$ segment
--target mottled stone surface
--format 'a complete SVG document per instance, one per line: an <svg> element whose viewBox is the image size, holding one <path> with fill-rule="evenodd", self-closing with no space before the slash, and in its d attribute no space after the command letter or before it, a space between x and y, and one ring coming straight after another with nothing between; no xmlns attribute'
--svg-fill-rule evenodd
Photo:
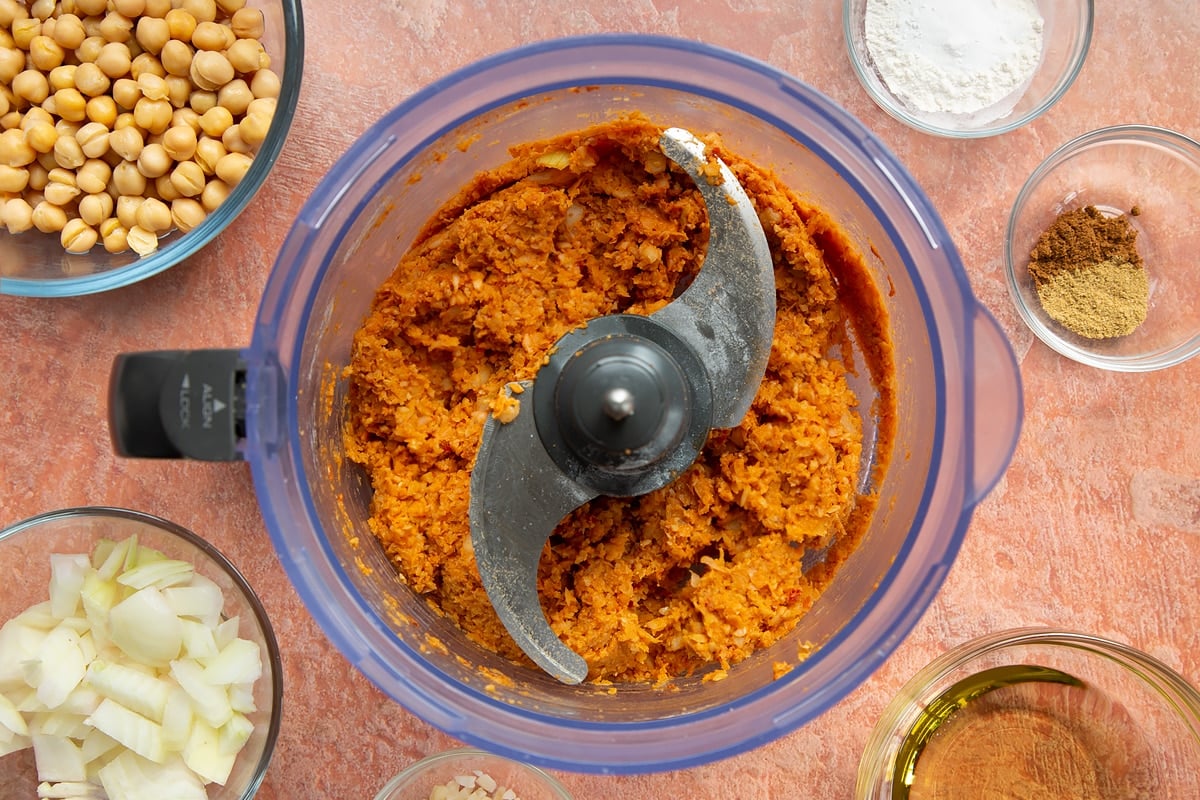
<svg viewBox="0 0 1200 800"><path fill-rule="evenodd" d="M260 797L266 800L368 797L405 763L455 743L392 703L333 650L312 622L274 557L245 466L125 461L112 456L105 419L107 368L116 353L138 349L237 346L247 343L261 288L291 220L326 169L383 111L447 72L503 48L560 35L621 30L677 35L733 48L789 71L847 107L891 146L929 193L960 249L975 290L1001 322L1019 357L1026 390L1026 421L1010 470L979 508L962 551L943 589L913 633L872 678L819 720L751 753L683 773L622 778L562 775L578 798L847 798L869 729L892 694L915 670L945 649L985 632L1026 624L1063 625L1127 641L1200 681L1200 415L1195 412L1200 360L1145 376L1101 373L1066 360L1036 341L1019 321L1002 281L1002 244L1009 207L1026 176L1051 149L1079 133L1112 124L1140 121L1199 136L1200 14L1185 0L1147 4L1098 3L1092 52L1076 84L1044 118L1009 135L978 141L940 140L908 130L876 108L854 78L842 41L840 5L829 0L618 0L589 4L492 0L390 0L375 3L305 0L308 43L305 84L290 141L265 188L223 236L185 264L134 287L99 296L51 301L0 296L0 524L66 505L114 504L155 512L205 534L233 558L261 593L283 643L288 696L282 736Z"/></svg>

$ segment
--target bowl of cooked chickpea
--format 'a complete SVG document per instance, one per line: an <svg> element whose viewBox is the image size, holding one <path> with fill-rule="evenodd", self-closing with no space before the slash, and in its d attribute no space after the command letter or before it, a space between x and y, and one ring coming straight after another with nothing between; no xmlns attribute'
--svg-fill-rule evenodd
<svg viewBox="0 0 1200 800"><path fill-rule="evenodd" d="M31 296L70 296L106 291L150 277L182 261L210 242L244 209L264 183L286 140L298 96L303 62L303 23L298 0L0 0L0 293Z"/></svg>

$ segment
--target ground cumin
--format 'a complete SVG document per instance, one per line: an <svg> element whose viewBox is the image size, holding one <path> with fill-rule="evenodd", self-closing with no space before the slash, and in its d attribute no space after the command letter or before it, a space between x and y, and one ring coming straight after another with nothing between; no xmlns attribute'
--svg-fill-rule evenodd
<svg viewBox="0 0 1200 800"><path fill-rule="evenodd" d="M1060 214L1038 240L1032 252L1028 268L1040 302L1047 314L1073 332L1086 338L1099 339L1123 336L1133 332L1147 318L1149 297L1149 283L1142 259L1136 247L1137 232L1124 215L1108 216L1091 205ZM1135 206L1130 215L1140 215L1140 209Z"/></svg>
<svg viewBox="0 0 1200 800"><path fill-rule="evenodd" d="M483 646L529 664L499 622L482 588L469 542L469 477L486 417L505 382L532 378L556 339L590 318L620 312L647 314L667 303L702 264L708 233L703 201L684 173L674 168L658 148L659 127L631 118L512 149L512 161L477 177L435 215L376 296L371 313L353 340L345 444L347 456L367 469L374 491L369 524L406 582ZM712 665L726 666L783 637L814 602L869 523L876 497L857 492L863 453L861 413L878 418L877 470L885 469L894 431L894 374L887 316L864 261L833 221L783 186L771 174L734 156L709 135L709 146L729 164L752 199L765 228L776 266L778 318L768 371L749 414L737 429L714 431L698 461L666 488L636 499L599 498L561 522L542 556L538 581L543 605L553 630L588 662L591 680L662 681ZM852 369L869 369L880 400L862 410L846 379ZM800 566L805 555L829 547L824 563L806 573ZM851 363L851 329L868 363Z"/></svg>

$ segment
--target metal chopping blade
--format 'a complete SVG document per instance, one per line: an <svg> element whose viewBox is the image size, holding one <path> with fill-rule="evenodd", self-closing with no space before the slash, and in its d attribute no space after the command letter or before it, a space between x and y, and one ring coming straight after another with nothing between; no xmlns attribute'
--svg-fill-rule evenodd
<svg viewBox="0 0 1200 800"><path fill-rule="evenodd" d="M598 318L562 337L535 378L505 389L520 405L516 418L507 423L488 418L471 478L469 509L472 547L484 587L502 623L519 646L540 667L563 683L576 684L587 678L587 662L563 643L548 623L537 593L537 570L542 551L558 523L573 510L599 495L638 496L667 485L696 459L711 429L736 426L748 411L766 370L775 325L775 288L772 261L763 230L748 196L726 164L706 154L704 144L685 129L673 128L661 134L660 149L690 176L704 198L709 221L709 240L705 260L691 285L673 302L647 317L621 314Z"/></svg>

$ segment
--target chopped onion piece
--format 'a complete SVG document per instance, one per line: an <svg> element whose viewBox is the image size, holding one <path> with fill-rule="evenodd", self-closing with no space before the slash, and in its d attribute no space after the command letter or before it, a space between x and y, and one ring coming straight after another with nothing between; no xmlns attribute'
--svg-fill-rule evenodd
<svg viewBox="0 0 1200 800"><path fill-rule="evenodd" d="M152 762L161 763L166 755L163 744L161 726L112 700L106 698L87 719L87 723L100 730L126 747Z"/></svg>
<svg viewBox="0 0 1200 800"><path fill-rule="evenodd" d="M134 661L153 666L163 666L178 657L182 645L183 631L181 623L156 587L150 586L139 590L112 608L109 619L111 641Z"/></svg>
<svg viewBox="0 0 1200 800"><path fill-rule="evenodd" d="M31 737L39 778L50 781L85 781L87 777L85 764L79 747L68 738L34 733Z"/></svg>

